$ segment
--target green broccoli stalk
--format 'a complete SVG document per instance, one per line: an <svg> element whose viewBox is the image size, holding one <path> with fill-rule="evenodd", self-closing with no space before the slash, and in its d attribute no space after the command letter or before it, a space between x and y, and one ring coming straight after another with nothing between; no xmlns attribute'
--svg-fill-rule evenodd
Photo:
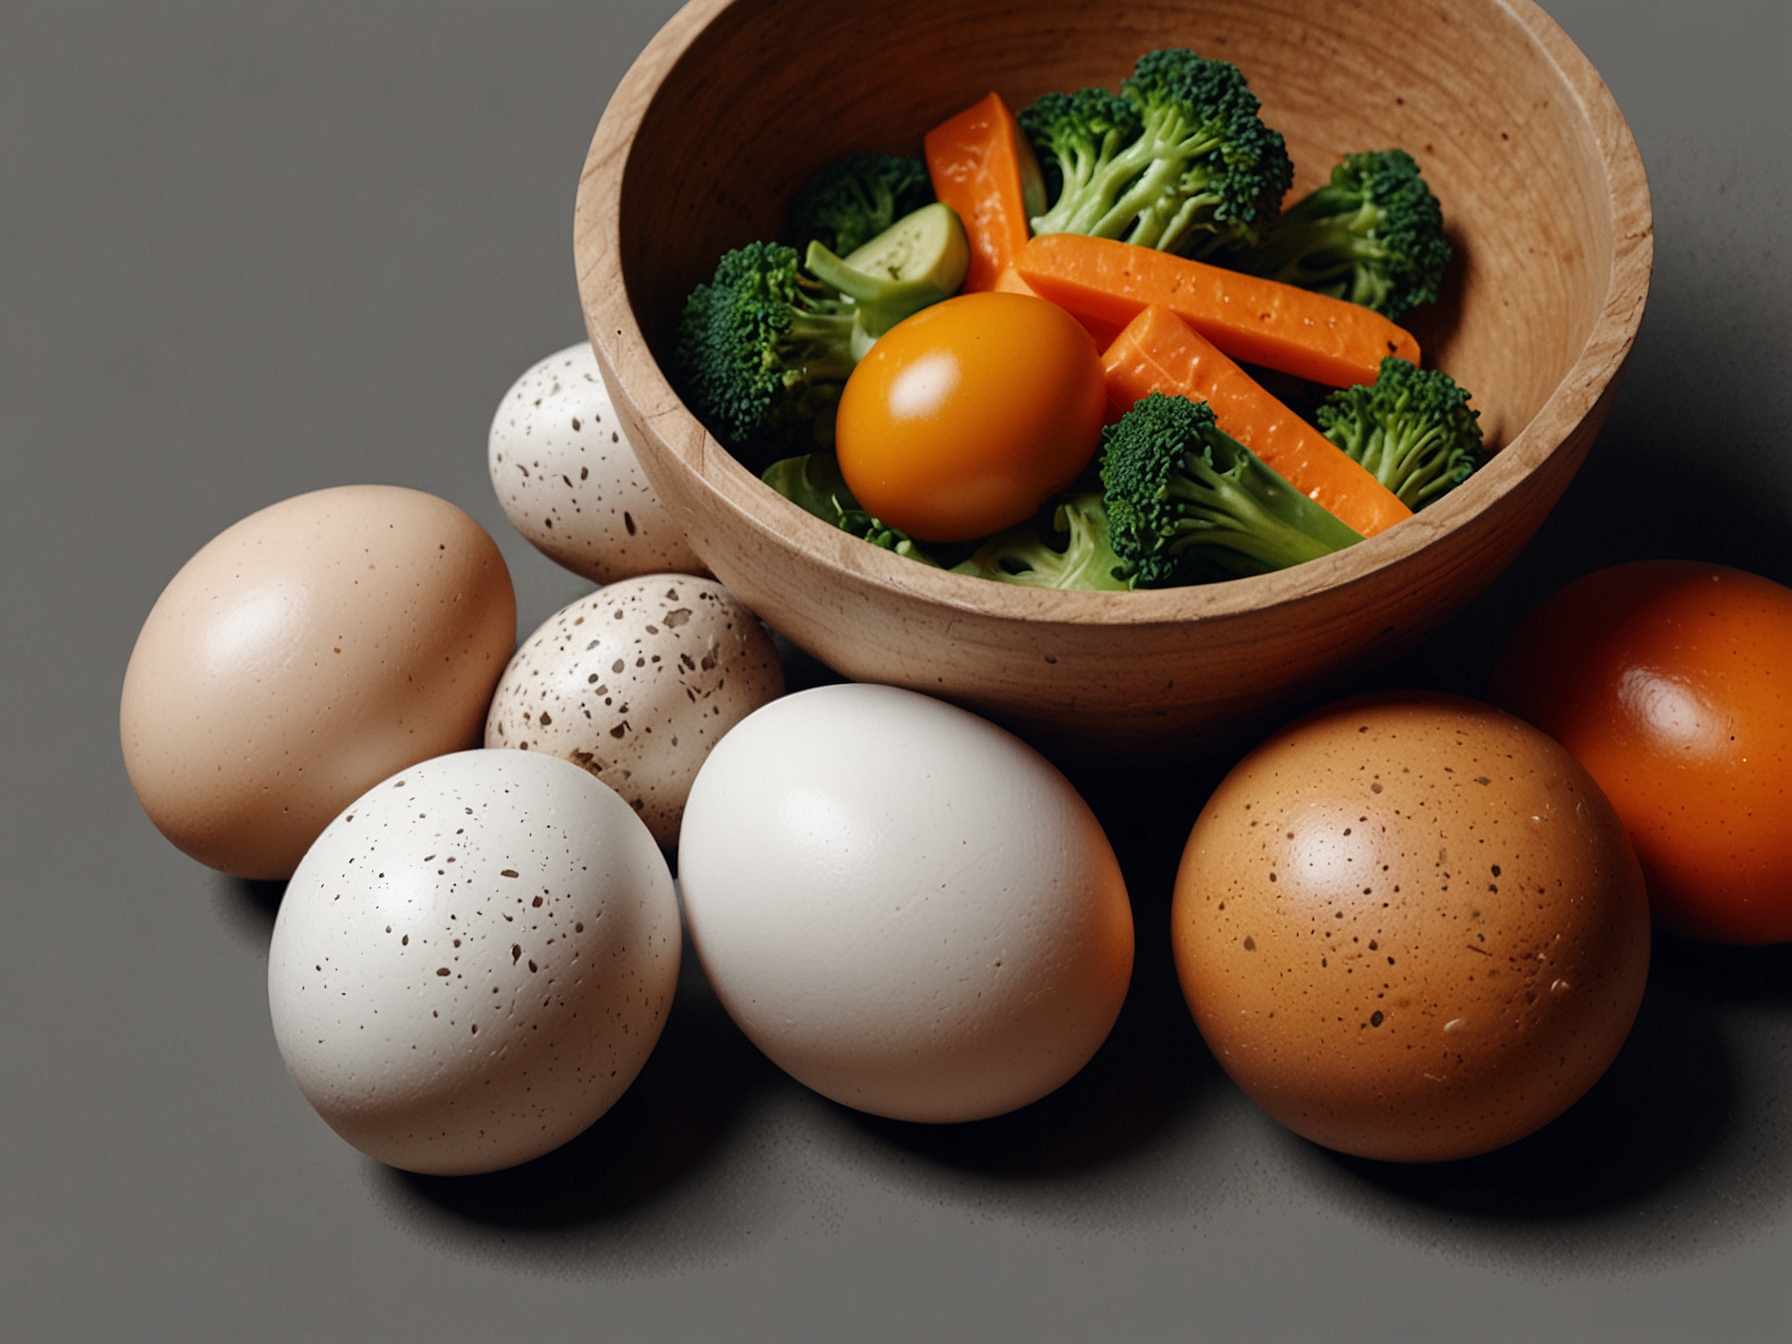
<svg viewBox="0 0 1792 1344"><path fill-rule="evenodd" d="M1161 250L1200 256L1231 245L1256 245L1268 232L1293 175L1282 136L1261 122L1258 102L1235 65L1202 58L1185 49L1165 49L1143 55L1117 97L1100 89L1046 95L1022 112L1020 122L1056 192L1047 211L1031 220L1034 233L1074 233L1118 239Z"/></svg>
<svg viewBox="0 0 1792 1344"><path fill-rule="evenodd" d="M1087 232L1111 209L1125 180L1117 180L1113 167L1122 150L1137 141L1141 128L1139 113L1129 101L1102 88L1086 88L1075 94L1047 93L1019 114L1020 126L1034 147L1051 207L1030 221L1036 232Z"/></svg>
<svg viewBox="0 0 1792 1344"><path fill-rule="evenodd" d="M823 170L802 189L792 205L790 227L800 253L806 251L809 243L816 240L838 256L846 256L884 231L897 220L935 200L927 167L921 159L859 152Z"/></svg>
<svg viewBox="0 0 1792 1344"><path fill-rule="evenodd" d="M816 517L870 543L933 567L938 562L904 533L887 526L861 507L846 485L834 453L822 451L779 460L768 467L760 478L770 487Z"/></svg>
<svg viewBox="0 0 1792 1344"><path fill-rule="evenodd" d="M897 280L874 275L851 266L819 242L810 242L805 260L805 270L856 306L858 323L867 338L875 339L904 318L950 296L952 291L944 289L928 276L907 280Z"/></svg>
<svg viewBox="0 0 1792 1344"><path fill-rule="evenodd" d="M1296 490L1245 447L1218 429L1210 405L1154 392L1137 402L1118 423L1105 430L1101 469L1112 547L1135 586L1151 587L1245 576L1272 571L1324 555L1359 541L1362 536Z"/></svg>
<svg viewBox="0 0 1792 1344"><path fill-rule="evenodd" d="M1409 153L1396 149L1348 155L1332 172L1331 180L1286 210L1263 246L1225 258L1227 266L1362 305L1398 321L1416 306L1435 301L1452 252L1444 235L1441 209Z"/></svg>
<svg viewBox="0 0 1792 1344"><path fill-rule="evenodd" d="M1073 494L1059 502L1048 520L1041 516L986 541L969 559L954 567L954 572L1027 586L1082 590L1125 591L1133 585L1117 573L1122 563L1110 546L1106 510L1100 493Z"/></svg>
<svg viewBox="0 0 1792 1344"><path fill-rule="evenodd" d="M776 244L755 243L725 254L708 284L699 285L688 298L677 332L672 378L680 393L710 430L738 451L809 441L831 445L834 414L843 384L870 342L856 322L856 305L800 272L796 251Z"/></svg>
<svg viewBox="0 0 1792 1344"><path fill-rule="evenodd" d="M1390 356L1382 361L1375 384L1354 386L1333 392L1316 411L1317 424L1327 438L1369 471L1412 510L1419 510L1470 477L1484 459L1478 411L1468 407L1469 394L1439 369L1424 370L1405 360Z"/></svg>

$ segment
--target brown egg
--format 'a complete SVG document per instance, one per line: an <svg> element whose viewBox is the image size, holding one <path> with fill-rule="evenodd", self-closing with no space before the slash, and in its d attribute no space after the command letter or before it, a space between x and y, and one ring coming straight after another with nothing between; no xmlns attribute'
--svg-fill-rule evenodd
<svg viewBox="0 0 1792 1344"><path fill-rule="evenodd" d="M1272 1117L1314 1142L1358 1156L1397 1161L1443 1161L1488 1151L1531 1133L1565 1110L1603 1074L1628 1034L1643 993L1649 958L1649 916L1639 866L1617 815L1588 774L1555 741L1502 711L1454 696L1408 693L1359 697L1315 712L1269 739L1236 767L1209 800L1191 833L1177 877L1171 933L1182 989L1204 1037L1226 1071Z"/></svg>
<svg viewBox="0 0 1792 1344"><path fill-rule="evenodd" d="M197 553L165 588L139 635L124 681L120 733L130 780L151 820L178 848L211 867L246 877L287 878L316 837L340 810L375 783L419 761L478 744L489 699L515 642L515 599L507 568L494 542L474 520L451 503L414 490L384 486L351 486L319 491L277 503L232 526Z"/></svg>

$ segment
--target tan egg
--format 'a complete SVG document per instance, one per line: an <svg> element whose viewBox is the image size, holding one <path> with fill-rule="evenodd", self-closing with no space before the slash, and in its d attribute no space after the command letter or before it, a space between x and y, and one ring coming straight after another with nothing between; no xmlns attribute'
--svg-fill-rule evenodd
<svg viewBox="0 0 1792 1344"><path fill-rule="evenodd" d="M547 752L581 766L616 790L638 812L661 847L675 844L689 789L710 749L734 724L784 692L783 673L772 640L754 616L717 582L685 575L659 574L615 583L569 605L543 624L517 651L497 688L486 724L484 745Z"/></svg>
<svg viewBox="0 0 1792 1344"><path fill-rule="evenodd" d="M684 529L659 500L645 476L613 406L589 342L578 343L540 361L523 374L502 399L489 432L488 465L494 489L507 516L522 535L556 563L595 582L606 582L656 572L707 573L706 568L686 542Z"/></svg>
<svg viewBox="0 0 1792 1344"><path fill-rule="evenodd" d="M165 588L140 633L126 673L120 711L122 747L131 782L150 819L179 848L209 866L243 877L285 878L332 818L365 790L412 763L477 744L486 706L515 639L515 599L508 571L494 542L472 518L444 500L410 489L368 485L329 489L288 499L238 522L198 552Z"/></svg>
<svg viewBox="0 0 1792 1344"><path fill-rule="evenodd" d="M1318 711L1266 741L1233 770L1202 810L1183 855L1172 911L1172 935L1180 982L1203 1035L1227 1073L1276 1120L1317 1143L1359 1156L1396 1161L1443 1161L1484 1152L1526 1136L1564 1111L1602 1075L1628 1034L1643 993L1649 958L1649 916L1638 863L1616 813L1588 774L1555 741L1500 710L1456 697L1412 693L1360 697Z"/></svg>

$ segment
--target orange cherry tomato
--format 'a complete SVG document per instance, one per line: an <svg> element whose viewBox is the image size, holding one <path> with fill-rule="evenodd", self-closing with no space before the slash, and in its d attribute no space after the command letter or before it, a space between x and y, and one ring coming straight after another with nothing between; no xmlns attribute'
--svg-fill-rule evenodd
<svg viewBox="0 0 1792 1344"><path fill-rule="evenodd" d="M1048 497L1071 486L1098 447L1107 402L1102 365L1093 340L1078 322L1054 304L1025 294L985 292L961 295L924 309L885 332L851 374L837 408L836 447L842 476L863 507L885 523L923 541L962 541L990 535L1028 519Z"/></svg>
<svg viewBox="0 0 1792 1344"><path fill-rule="evenodd" d="M1616 566L1573 583L1534 611L1504 650L1493 674L1492 699L1557 738L1592 773L1626 825L1643 868L1656 923L1695 938L1736 945L1792 940L1792 590L1758 576L1708 563L1657 561Z"/></svg>

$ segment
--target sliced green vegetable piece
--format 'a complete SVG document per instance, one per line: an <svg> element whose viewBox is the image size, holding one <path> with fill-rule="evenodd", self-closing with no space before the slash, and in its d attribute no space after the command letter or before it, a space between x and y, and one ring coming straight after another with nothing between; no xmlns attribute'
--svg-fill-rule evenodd
<svg viewBox="0 0 1792 1344"><path fill-rule="evenodd" d="M819 242L810 243L804 263L810 274L859 304L859 320L865 331L875 338L904 318L957 292L968 269L970 256L967 238L956 213L944 204L934 203L909 214L842 260Z"/></svg>
<svg viewBox="0 0 1792 1344"><path fill-rule="evenodd" d="M948 296L958 290L969 267L969 240L955 211L945 204L936 202L909 214L843 259L847 265L870 276L897 281L929 280Z"/></svg>

